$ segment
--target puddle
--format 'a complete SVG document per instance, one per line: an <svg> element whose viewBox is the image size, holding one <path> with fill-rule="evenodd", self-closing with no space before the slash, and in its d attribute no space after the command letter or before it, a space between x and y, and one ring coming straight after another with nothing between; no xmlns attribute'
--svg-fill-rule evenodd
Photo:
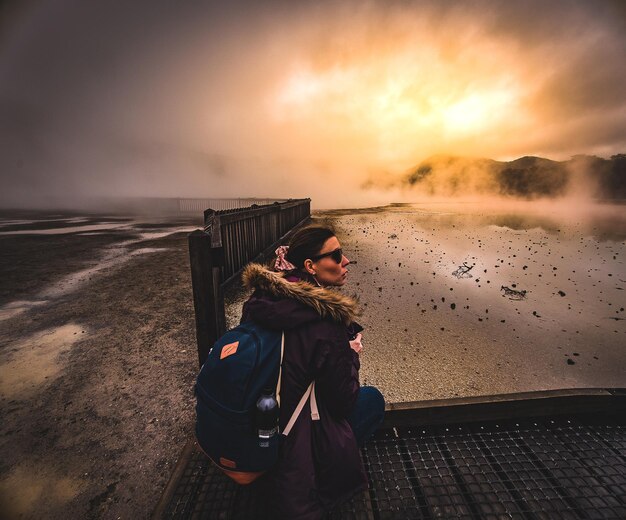
<svg viewBox="0 0 626 520"><path fill-rule="evenodd" d="M64 218L61 215L56 217L35 219L4 219L0 218L0 227L4 227L18 225L24 225L40 223L59 222L78 222L87 221L88 219L84 217Z"/></svg>
<svg viewBox="0 0 626 520"><path fill-rule="evenodd" d="M23 300L21 301L15 301L0 307L0 321L7 320L19 315L28 310L38 305L42 305L48 302L44 300L38 301L27 301Z"/></svg>
<svg viewBox="0 0 626 520"><path fill-rule="evenodd" d="M346 294L359 293L364 310L358 322L365 327L366 346L362 355L362 379L378 386L390 402L460 395L474 395L578 386L624 387L626 370L623 347L626 330L626 263L626 243L588 234L588 226L565 220L540 222L534 215L463 214L460 207L457 216L442 215L433 208L424 211L399 213L393 209L373 215L347 214L332 218L347 256L358 263L349 267L350 279ZM595 222L598 229L610 230L615 218ZM611 236L614 240L626 228L615 226ZM388 346L389 338L394 338L393 347ZM620 208L626 222L626 208Z"/></svg>
<svg viewBox="0 0 626 520"><path fill-rule="evenodd" d="M92 276L105 269L113 267L126 261L131 257L130 253L123 247L117 246L108 250L99 262L95 265L70 274L66 276L41 292L39 296L44 299L56 298L72 292L90 280ZM127 242L122 243L127 245Z"/></svg>
<svg viewBox="0 0 626 520"><path fill-rule="evenodd" d="M82 285L86 283L96 274L103 270L119 266L134 256L165 251L170 248L142 248L132 251L127 250L128 246L143 241L141 240L126 241L108 249L100 260L97 265L78 271L67 276L47 289L41 292L39 296L44 299L57 298L78 289Z"/></svg>
<svg viewBox="0 0 626 520"><path fill-rule="evenodd" d="M178 233L191 233L194 228L183 228L179 229L155 232L144 232L138 233L139 237L138 241L142 241L153 240L162 238ZM88 236L101 235L105 232L94 231L92 232L79 233L80 236ZM138 228L135 227L131 227L127 229L132 232L138 232Z"/></svg>
<svg viewBox="0 0 626 520"><path fill-rule="evenodd" d="M162 248L152 247L148 247L146 248L140 248L133 251L129 254L136 255L147 254L151 253L160 252L166 251L172 249L170 248Z"/></svg>
<svg viewBox="0 0 626 520"><path fill-rule="evenodd" d="M0 482L0 502L2 506L2 518L19 518L23 516L39 516L43 512L63 505L78 495L84 485L83 481L59 474L37 464L32 463L23 463L13 468Z"/></svg>
<svg viewBox="0 0 626 520"><path fill-rule="evenodd" d="M48 300L63 296L76 290L90 281L93 276L104 270L119 266L138 255L158 253L166 251L171 248L148 247L133 249L129 247L150 240L156 240L176 233L191 232L193 227L168 227L164 225L157 231L142 232L138 227L145 221L135 220L130 222L126 220L121 222L105 222L98 224L49 229L33 230L24 230L0 232L0 235L18 235L23 234L52 235L72 233L80 231L79 236L94 235L115 229L139 235L138 237L104 248L100 258L95 264L68 275L44 289L37 295L37 299L33 301L14 301L0 308L0 322L15 318L36 306L48 303ZM17 220L3 221L0 225L5 224L44 222L46 220ZM64 222L80 223L89 220L83 217L64 218Z"/></svg>
<svg viewBox="0 0 626 520"><path fill-rule="evenodd" d="M145 232L140 234L140 241L152 240L156 239L163 238L170 235L183 232L190 233L192 232L194 228L189 227L185 228L181 228L172 230L172 229L164 231L156 232Z"/></svg>
<svg viewBox="0 0 626 520"><path fill-rule="evenodd" d="M0 227L4 227L16 225L32 224L33 223L37 222L39 221L31 220L0 220Z"/></svg>
<svg viewBox="0 0 626 520"><path fill-rule="evenodd" d="M129 227L128 223L103 223L101 224L97 224L80 226L64 227L48 229L35 229L6 231L0 231L0 235L54 235L74 233L83 231L88 232L102 230L109 230Z"/></svg>
<svg viewBox="0 0 626 520"><path fill-rule="evenodd" d="M85 327L74 323L70 323L57 328L52 328L32 335L13 344L7 345L0 359L0 365L2 376L0 380L0 397L11 399L27 399L31 393L38 390L40 386L54 379L61 371L63 366L58 357L69 350L73 344L87 337L88 332Z"/></svg>

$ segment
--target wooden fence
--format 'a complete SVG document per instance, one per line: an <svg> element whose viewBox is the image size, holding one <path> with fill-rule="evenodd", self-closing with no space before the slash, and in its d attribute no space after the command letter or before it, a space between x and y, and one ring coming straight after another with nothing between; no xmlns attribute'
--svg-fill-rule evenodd
<svg viewBox="0 0 626 520"><path fill-rule="evenodd" d="M226 210L243 208L255 205L267 205L276 202L281 202L286 199L254 198L182 198L177 199L178 205L178 209L179 213L200 212L208 208L215 210Z"/></svg>
<svg viewBox="0 0 626 520"><path fill-rule="evenodd" d="M196 230L189 235L189 245L199 361L202 366L212 345L226 330L223 290L224 286L238 276L248 262L262 260L274 250L280 242L285 240L292 231L310 218L310 199L299 199L284 202L238 209L217 211L209 209L204 212L205 226L204 230Z"/></svg>
<svg viewBox="0 0 626 520"><path fill-rule="evenodd" d="M254 205L267 205L277 202L283 202L287 199L267 198L185 198L163 197L98 197L82 199L77 201L78 207L87 210L94 210L108 213L112 212L120 214L141 215L175 216L193 214L201 214L205 209L210 208L214 210L226 210L247 207Z"/></svg>

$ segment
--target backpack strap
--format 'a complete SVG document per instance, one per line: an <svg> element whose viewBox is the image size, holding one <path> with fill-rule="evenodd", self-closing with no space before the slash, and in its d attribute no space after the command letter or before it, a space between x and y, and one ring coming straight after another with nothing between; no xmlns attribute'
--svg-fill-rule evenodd
<svg viewBox="0 0 626 520"><path fill-rule="evenodd" d="M276 389L275 393L277 402L280 408L280 398L281 380L282 368L284 349L284 342L285 336L283 330L281 340L281 350L280 357L279 372Z"/></svg>
<svg viewBox="0 0 626 520"><path fill-rule="evenodd" d="M317 404L315 396L315 382L313 381L309 386L302 397L291 417L287 425L283 431L282 434L286 436L289 434L292 428L300 414L305 404L309 397L311 397L311 416L312 420L320 420Z"/></svg>
<svg viewBox="0 0 626 520"><path fill-rule="evenodd" d="M311 416L312 420L320 420L319 412L316 399L315 390L315 380L309 386L300 400L289 421L282 433L287 437L300 414L306 402L310 398ZM284 332L283 330L281 342L281 359L279 369L279 373L276 391L276 398L280 407L280 396L281 378L284 349Z"/></svg>
<svg viewBox="0 0 626 520"><path fill-rule="evenodd" d="M315 381L313 381L311 385L312 386L311 395L311 401L310 405L311 409L311 416L312 420L320 420L319 412L318 410L316 398L315 387Z"/></svg>

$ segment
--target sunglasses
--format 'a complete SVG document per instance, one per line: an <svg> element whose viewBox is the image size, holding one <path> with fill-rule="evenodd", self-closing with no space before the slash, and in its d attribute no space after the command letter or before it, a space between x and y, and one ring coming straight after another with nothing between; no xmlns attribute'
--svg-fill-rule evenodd
<svg viewBox="0 0 626 520"><path fill-rule="evenodd" d="M343 256L343 252L341 248L339 248L329 252L318 255L315 256L311 258L312 261L316 261L323 258L327 257L331 257L334 262L338 264L342 263Z"/></svg>

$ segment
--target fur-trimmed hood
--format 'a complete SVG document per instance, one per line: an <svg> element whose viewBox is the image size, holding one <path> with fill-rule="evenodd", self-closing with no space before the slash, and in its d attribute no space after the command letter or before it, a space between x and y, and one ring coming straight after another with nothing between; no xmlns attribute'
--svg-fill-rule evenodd
<svg viewBox="0 0 626 520"><path fill-rule="evenodd" d="M242 274L242 279L244 286L250 289L257 289L278 299L287 299L294 300L312 309L322 318L330 317L333 321L347 325L355 321L360 312L357 299L346 296L334 290L322 287L317 287L305 281L291 282L287 280L282 272L274 272L259 264L252 263L245 268Z"/></svg>

